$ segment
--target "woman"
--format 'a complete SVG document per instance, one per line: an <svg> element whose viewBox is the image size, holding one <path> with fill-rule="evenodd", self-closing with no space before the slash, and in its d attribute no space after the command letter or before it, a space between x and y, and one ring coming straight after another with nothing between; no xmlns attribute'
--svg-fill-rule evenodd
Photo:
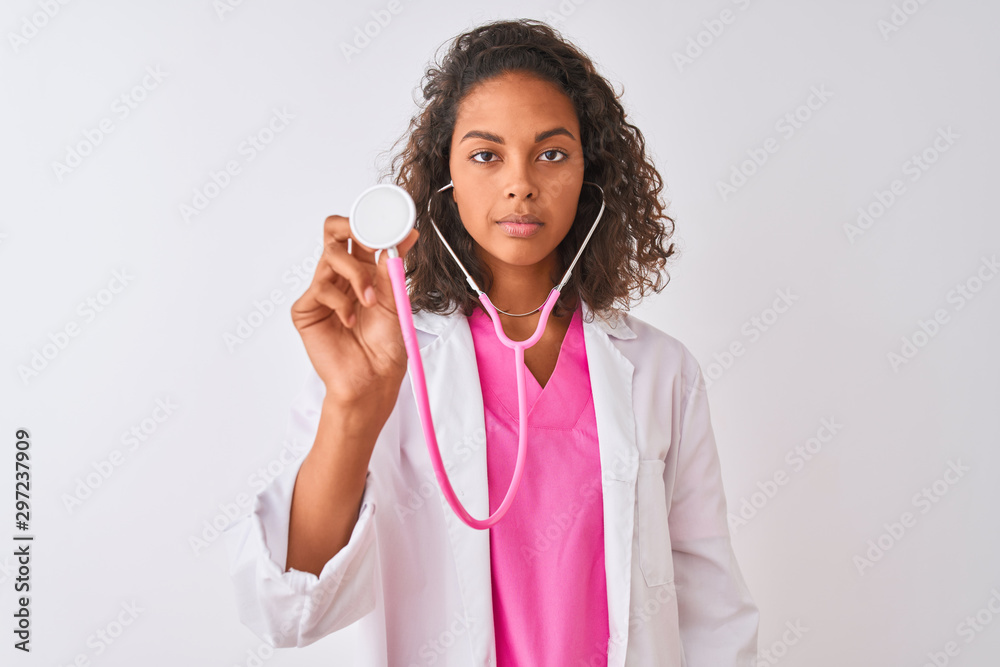
<svg viewBox="0 0 1000 667"><path fill-rule="evenodd" d="M414 196L419 214L416 228L401 246L437 437L452 486L476 519L494 513L507 492L517 451L517 399L512 350L499 343L491 321L431 226L427 206L449 244L500 313L502 329L514 341L533 335L543 303L585 241L604 199L605 210L548 320L542 339L526 351L529 443L522 484L506 516L490 530L477 531L460 522L437 489L407 372L407 360L385 261L352 237L347 218L331 215L324 224L325 250L310 286L292 308L292 316L316 372L294 411L289 436L313 442L310 452L258 494L252 513L228 530L242 621L274 646L304 646L356 622L358 665L661 665L718 667L755 665L758 613L731 550L720 470L701 370L686 346L625 311L634 289L659 291L673 223L657 198L663 184L612 89L585 55L542 22L523 20L488 23L457 37L440 65L427 70L424 107L411 123L396 182Z"/></svg>

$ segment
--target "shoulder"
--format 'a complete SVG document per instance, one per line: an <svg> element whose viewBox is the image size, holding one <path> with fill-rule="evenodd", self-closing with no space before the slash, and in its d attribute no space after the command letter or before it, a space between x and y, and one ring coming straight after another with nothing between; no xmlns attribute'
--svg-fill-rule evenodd
<svg viewBox="0 0 1000 667"><path fill-rule="evenodd" d="M625 313L620 320L635 334L633 338L615 340L615 344L625 353L636 366L637 370L644 369L659 373L670 371L678 375L683 387L688 388L704 384L701 368L695 356L685 344L674 336L631 313Z"/></svg>

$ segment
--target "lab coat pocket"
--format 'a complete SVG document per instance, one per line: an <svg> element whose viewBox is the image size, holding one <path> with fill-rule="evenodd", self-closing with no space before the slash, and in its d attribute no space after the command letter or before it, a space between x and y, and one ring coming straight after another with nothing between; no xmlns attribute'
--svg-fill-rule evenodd
<svg viewBox="0 0 1000 667"><path fill-rule="evenodd" d="M640 567L647 585L651 587L671 583L674 578L673 563L669 531L667 501L663 476L665 465L663 459L640 460L637 483L637 524Z"/></svg>

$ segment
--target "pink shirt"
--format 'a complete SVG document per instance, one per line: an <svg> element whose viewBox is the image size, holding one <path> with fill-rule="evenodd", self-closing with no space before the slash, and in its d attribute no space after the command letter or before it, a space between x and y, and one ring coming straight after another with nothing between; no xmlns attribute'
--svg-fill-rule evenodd
<svg viewBox="0 0 1000 667"><path fill-rule="evenodd" d="M563 340L556 367L543 389L527 367L525 373L528 406L527 453L521 484L509 511L490 531L493 606L498 667L607 665L608 622L601 473L596 422L583 335L582 310L578 306ZM484 401L490 514L500 506L512 478L518 446L518 411L514 351L499 341L490 317L478 309L469 317Z"/></svg>

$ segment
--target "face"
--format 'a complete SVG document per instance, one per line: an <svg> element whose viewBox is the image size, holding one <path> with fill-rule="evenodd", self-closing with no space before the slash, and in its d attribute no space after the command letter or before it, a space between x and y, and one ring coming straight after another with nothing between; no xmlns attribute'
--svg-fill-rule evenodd
<svg viewBox="0 0 1000 667"><path fill-rule="evenodd" d="M578 117L570 99L553 84L522 73L510 73L478 84L460 104L452 137L449 163L453 193L463 225L474 240L477 254L498 274L517 267L534 267L549 270L559 261L555 250L572 226L583 184L584 164ZM507 229L497 221L511 215L535 216L542 224Z"/></svg>

